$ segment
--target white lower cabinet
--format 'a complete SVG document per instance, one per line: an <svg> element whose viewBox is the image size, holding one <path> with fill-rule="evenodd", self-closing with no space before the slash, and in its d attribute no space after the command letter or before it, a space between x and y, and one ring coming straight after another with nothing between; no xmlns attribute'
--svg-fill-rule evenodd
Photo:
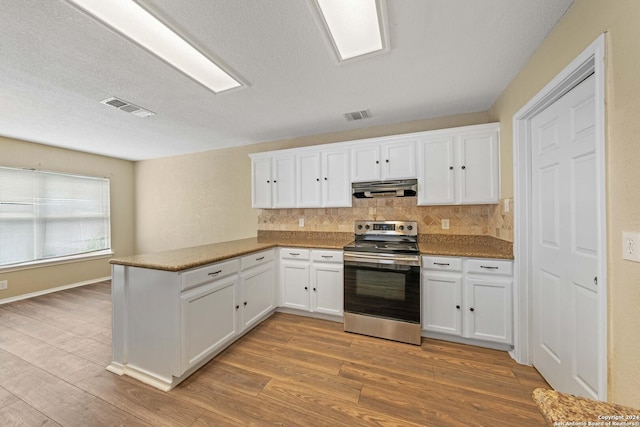
<svg viewBox="0 0 640 427"><path fill-rule="evenodd" d="M275 270L273 260L265 265L254 267L245 271L240 274L240 283L236 309L239 314L239 319L240 331L250 328L256 324L267 314L275 308ZM263 255L259 254L251 257L259 257Z"/></svg>
<svg viewBox="0 0 640 427"><path fill-rule="evenodd" d="M178 272L120 265L114 265L112 270L113 330L112 348L113 360L107 369L120 375L125 374L165 391L170 390L247 331L275 311L275 250L271 249L249 255Z"/></svg>
<svg viewBox="0 0 640 427"><path fill-rule="evenodd" d="M341 317L343 313L344 276L343 255L343 251L325 250L311 250L310 256L311 264L311 272L310 311L320 313Z"/></svg>
<svg viewBox="0 0 640 427"><path fill-rule="evenodd" d="M512 262L503 260L439 257L424 256L423 260L422 287L422 327L424 331L470 339L503 344L512 344L513 319L512 314Z"/></svg>
<svg viewBox="0 0 640 427"><path fill-rule="evenodd" d="M461 314L462 294L462 275L425 272L423 275L423 294L422 327L425 330L462 336L462 318Z"/></svg>
<svg viewBox="0 0 640 427"><path fill-rule="evenodd" d="M298 310L321 313L336 316L343 316L343 263L342 251L297 249L293 248L282 248L280 254L280 260L281 306Z"/></svg>
<svg viewBox="0 0 640 427"><path fill-rule="evenodd" d="M236 298L238 282L237 275L206 284L181 294L182 372L186 371L205 359L209 355L227 344L238 332L238 323L236 319Z"/></svg>
<svg viewBox="0 0 640 427"><path fill-rule="evenodd" d="M486 277L469 277L465 279L466 305L468 311L465 315L465 337L508 344L512 344L512 299L511 294L512 280L488 276Z"/></svg>

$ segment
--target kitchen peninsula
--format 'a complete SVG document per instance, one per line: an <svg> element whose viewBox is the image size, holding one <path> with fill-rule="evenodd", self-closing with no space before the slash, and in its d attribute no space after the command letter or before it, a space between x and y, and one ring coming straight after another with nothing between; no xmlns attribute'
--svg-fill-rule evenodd
<svg viewBox="0 0 640 427"><path fill-rule="evenodd" d="M128 375L155 387L169 391L229 345L270 315L283 304L279 280L279 248L300 249L288 251L306 258L311 268L306 266L306 272L319 270L333 274L321 276L338 278L341 286L342 248L354 238L352 233L286 232L259 232L258 237L154 253L112 259L113 334L112 339L113 360L107 369L119 375ZM475 256L507 259L512 257L511 246L497 239L486 236L445 236L423 235L420 241L425 254L436 254L448 256ZM312 306L299 314L319 315L339 321L342 317L331 314L341 312L341 289L334 289L329 294L340 297L337 310L324 310Z"/></svg>

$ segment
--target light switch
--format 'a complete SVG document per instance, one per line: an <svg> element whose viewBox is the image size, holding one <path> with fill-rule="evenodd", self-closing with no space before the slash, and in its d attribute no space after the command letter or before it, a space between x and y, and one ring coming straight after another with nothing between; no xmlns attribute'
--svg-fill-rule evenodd
<svg viewBox="0 0 640 427"><path fill-rule="evenodd" d="M304 218L299 218L299 227L304 227Z"/></svg>

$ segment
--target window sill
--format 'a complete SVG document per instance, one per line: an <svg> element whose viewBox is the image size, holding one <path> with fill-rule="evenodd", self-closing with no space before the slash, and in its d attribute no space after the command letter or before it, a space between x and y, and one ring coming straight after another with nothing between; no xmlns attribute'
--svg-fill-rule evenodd
<svg viewBox="0 0 640 427"><path fill-rule="evenodd" d="M111 249L107 250L75 255L27 262L0 267L0 273L6 273L30 269L46 267L57 265L104 258L109 258L113 256L114 252Z"/></svg>

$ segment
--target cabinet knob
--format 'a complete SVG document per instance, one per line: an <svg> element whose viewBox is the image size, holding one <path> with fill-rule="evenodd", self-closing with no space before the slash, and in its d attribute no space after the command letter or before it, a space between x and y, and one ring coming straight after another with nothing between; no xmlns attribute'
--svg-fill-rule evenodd
<svg viewBox="0 0 640 427"><path fill-rule="evenodd" d="M243 304L245 307L247 305L247 301L246 300Z"/></svg>
<svg viewBox="0 0 640 427"><path fill-rule="evenodd" d="M387 160L384 162L389 163L389 159L385 159Z"/></svg>
<svg viewBox="0 0 640 427"><path fill-rule="evenodd" d="M239 305L236 305L235 308L237 311L239 309Z"/></svg>
<svg viewBox="0 0 640 427"><path fill-rule="evenodd" d="M379 162L380 161L376 160L376 164L379 164Z"/></svg>
<svg viewBox="0 0 640 427"><path fill-rule="evenodd" d="M316 290L315 286L313 289L314 293Z"/></svg>
<svg viewBox="0 0 640 427"><path fill-rule="evenodd" d="M328 179L329 178L325 177L324 180L327 181Z"/></svg>
<svg viewBox="0 0 640 427"><path fill-rule="evenodd" d="M465 168L466 170L466 166L465 166L460 167L464 170Z"/></svg>
<svg viewBox="0 0 640 427"><path fill-rule="evenodd" d="M304 289L307 290L308 290L308 287L305 286Z"/></svg>
<svg viewBox="0 0 640 427"><path fill-rule="evenodd" d="M270 183L270 180L265 181L268 183Z"/></svg>
<svg viewBox="0 0 640 427"><path fill-rule="evenodd" d="M471 312L474 312L475 310L472 306L470 309Z"/></svg>
<svg viewBox="0 0 640 427"><path fill-rule="evenodd" d="M321 180L318 178L316 178L316 181L318 182Z"/></svg>
<svg viewBox="0 0 640 427"><path fill-rule="evenodd" d="M458 309L460 309L460 305L456 305L456 309L460 310Z"/></svg>
<svg viewBox="0 0 640 427"><path fill-rule="evenodd" d="M450 165L449 170L453 170L454 168L455 167L451 166Z"/></svg>
<svg viewBox="0 0 640 427"><path fill-rule="evenodd" d="M273 180L273 183L277 183L277 181L275 180ZM464 168L464 167L463 166L463 168Z"/></svg>

